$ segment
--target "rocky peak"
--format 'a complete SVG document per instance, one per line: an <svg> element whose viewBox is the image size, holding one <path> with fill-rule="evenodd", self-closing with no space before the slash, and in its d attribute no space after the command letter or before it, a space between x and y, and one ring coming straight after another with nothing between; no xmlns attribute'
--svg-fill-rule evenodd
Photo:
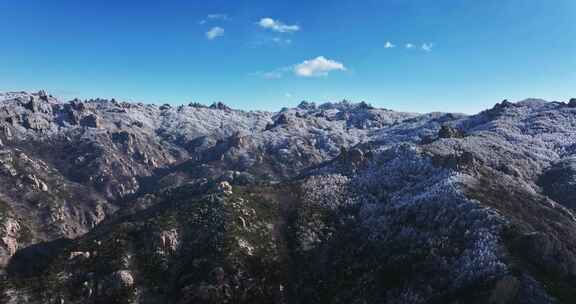
<svg viewBox="0 0 576 304"><path fill-rule="evenodd" d="M510 102L506 99L501 102L494 105L492 109L488 110L494 113L500 113L507 109L514 108L515 106L515 104L511 102Z"/></svg>
<svg viewBox="0 0 576 304"><path fill-rule="evenodd" d="M46 92L45 90L40 90L37 94L40 100L44 101L48 101L49 96L50 97Z"/></svg>
<svg viewBox="0 0 576 304"><path fill-rule="evenodd" d="M232 109L222 102L216 102L211 105L210 106L211 109L216 109L220 110L231 111Z"/></svg>
<svg viewBox="0 0 576 304"><path fill-rule="evenodd" d="M362 102L358 103L357 108L361 110L370 110L375 108L370 104L365 102L366 101L360 101Z"/></svg>
<svg viewBox="0 0 576 304"><path fill-rule="evenodd" d="M495 105L494 108L509 108L514 106L515 105L511 102L510 102L506 99L502 101L502 102Z"/></svg>
<svg viewBox="0 0 576 304"><path fill-rule="evenodd" d="M316 110L317 107L315 103L313 102L303 101L296 107L303 110Z"/></svg>
<svg viewBox="0 0 576 304"><path fill-rule="evenodd" d="M488 119L496 119L500 117L506 113L509 109L512 109L516 107L516 104L510 102L506 99L501 102L496 104L490 109L486 110L481 113L486 115Z"/></svg>
<svg viewBox="0 0 576 304"><path fill-rule="evenodd" d="M201 103L197 102L192 102L188 104L189 107L198 108L206 108L209 107Z"/></svg>

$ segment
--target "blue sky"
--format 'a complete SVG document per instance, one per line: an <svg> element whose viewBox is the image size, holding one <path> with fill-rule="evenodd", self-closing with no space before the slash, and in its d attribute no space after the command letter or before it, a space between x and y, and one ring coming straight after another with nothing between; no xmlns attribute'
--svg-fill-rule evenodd
<svg viewBox="0 0 576 304"><path fill-rule="evenodd" d="M506 98L512 100L536 97L563 101L576 95L576 0L335 0L319 1L301 0L281 1L243 0L86 1L58 0L0 0L0 91L45 89L64 98L114 97L121 100L179 104L194 101L208 103L221 100L235 108L273 110L295 105L302 100L320 102L347 99L358 101L364 100L380 107L416 112L443 111L474 113Z"/></svg>

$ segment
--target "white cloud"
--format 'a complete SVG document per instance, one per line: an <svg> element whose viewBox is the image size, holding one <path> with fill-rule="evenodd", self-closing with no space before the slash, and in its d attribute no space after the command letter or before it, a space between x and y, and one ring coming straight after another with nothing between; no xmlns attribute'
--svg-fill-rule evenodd
<svg viewBox="0 0 576 304"><path fill-rule="evenodd" d="M281 79L288 73L292 73L297 76L302 77L317 77L326 76L333 71L347 71L346 67L342 63L320 56L310 60L306 60L301 63L295 65L278 68L269 72L257 72L249 74L251 75L260 77L264 79L271 80Z"/></svg>
<svg viewBox="0 0 576 304"><path fill-rule="evenodd" d="M421 49L424 51L428 52L432 51L433 45L432 43L424 43L423 45L422 43Z"/></svg>
<svg viewBox="0 0 576 304"><path fill-rule="evenodd" d="M406 43L405 46L406 49L410 49L414 48L414 44L410 43Z"/></svg>
<svg viewBox="0 0 576 304"><path fill-rule="evenodd" d="M292 33L300 30L300 27L297 25L289 25L285 24L278 20L275 20L271 18L262 18L258 23L259 26L263 28L282 33Z"/></svg>
<svg viewBox="0 0 576 304"><path fill-rule="evenodd" d="M384 46L384 48L388 49L390 48L394 48L397 46L392 43L393 42L387 41Z"/></svg>
<svg viewBox="0 0 576 304"><path fill-rule="evenodd" d="M329 72L334 71L345 71L346 67L342 63L332 60L326 58L322 56L319 56L314 59L308 60L294 66L293 70L296 75L302 77L315 77L326 76Z"/></svg>
<svg viewBox="0 0 576 304"><path fill-rule="evenodd" d="M205 33L207 39L212 40L213 40L224 35L225 31L223 28L219 27L214 27Z"/></svg>

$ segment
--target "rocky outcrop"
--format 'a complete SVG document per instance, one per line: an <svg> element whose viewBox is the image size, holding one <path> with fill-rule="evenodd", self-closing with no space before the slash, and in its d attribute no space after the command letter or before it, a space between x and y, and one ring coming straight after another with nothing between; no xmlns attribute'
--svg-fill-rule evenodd
<svg viewBox="0 0 576 304"><path fill-rule="evenodd" d="M110 277L109 284L110 284L109 289L105 292L112 293L117 292L132 288L134 284L134 280L133 276L131 272L127 270L120 270L113 273Z"/></svg>
<svg viewBox="0 0 576 304"><path fill-rule="evenodd" d="M442 125L438 133L438 138L460 138L464 137L464 134L459 130L455 128L451 127L447 125Z"/></svg>
<svg viewBox="0 0 576 304"><path fill-rule="evenodd" d="M95 114L90 114L86 116L81 118L79 123L80 123L81 126L92 128L97 128L100 126L99 119Z"/></svg>
<svg viewBox="0 0 576 304"><path fill-rule="evenodd" d="M45 131L49 129L51 125L50 121L41 116L33 114L24 114L21 119L22 123L22 127L23 126L28 129L31 129L35 131Z"/></svg>
<svg viewBox="0 0 576 304"><path fill-rule="evenodd" d="M39 190L45 192L47 192L49 189L48 185L43 181L34 175L26 175L23 177L23 181L31 185L34 189Z"/></svg>
<svg viewBox="0 0 576 304"><path fill-rule="evenodd" d="M0 215L0 270L7 265L9 260L16 252L19 247L18 240L20 237L21 227L17 220L13 218L8 214L4 213L5 214ZM0 206L0 208L6 208L1 206Z"/></svg>
<svg viewBox="0 0 576 304"><path fill-rule="evenodd" d="M367 159L367 155L362 150L357 148L347 149L343 147L338 158L340 162L344 165L350 166L357 167L363 164Z"/></svg>
<svg viewBox="0 0 576 304"><path fill-rule="evenodd" d="M291 124L292 120L293 119L289 117L289 115L285 113L281 113L275 117L274 122L273 124L270 124L265 128L268 129L268 130L279 126L287 126Z"/></svg>
<svg viewBox="0 0 576 304"><path fill-rule="evenodd" d="M218 184L218 191L225 194L232 194L233 192L232 186L226 181L223 181Z"/></svg>
<svg viewBox="0 0 576 304"><path fill-rule="evenodd" d="M315 103L313 102L303 101L297 106L299 109L308 110L315 110L317 107Z"/></svg>
<svg viewBox="0 0 576 304"><path fill-rule="evenodd" d="M233 110L222 102L216 102L209 106L211 107L208 108L215 109L229 111Z"/></svg>

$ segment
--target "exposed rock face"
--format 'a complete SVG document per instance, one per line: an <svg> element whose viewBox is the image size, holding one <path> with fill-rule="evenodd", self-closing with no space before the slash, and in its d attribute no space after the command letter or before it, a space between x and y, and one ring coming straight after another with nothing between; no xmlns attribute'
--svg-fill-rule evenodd
<svg viewBox="0 0 576 304"><path fill-rule="evenodd" d="M169 230L165 230L161 232L160 231L159 238L160 243L159 246L162 250L161 252L165 254L175 254L180 244L180 237L178 231L175 229L171 229Z"/></svg>
<svg viewBox="0 0 576 304"><path fill-rule="evenodd" d="M31 185L34 189L46 192L49 190L47 184L34 175L27 175L23 177L23 180L27 183Z"/></svg>
<svg viewBox="0 0 576 304"><path fill-rule="evenodd" d="M443 125L440 130L438 134L438 137L441 138L460 138L464 137L464 136L461 131L455 128L445 125Z"/></svg>
<svg viewBox="0 0 576 304"><path fill-rule="evenodd" d="M8 262L9 258L15 254L19 246L18 241L20 237L20 233L21 229L20 225L16 219L8 217L5 213L4 217L0 218L1 222L0 223L0 267L4 267Z"/></svg>
<svg viewBox="0 0 576 304"><path fill-rule="evenodd" d="M99 119L96 115L92 114L89 114L81 119L80 121L80 125L86 127L94 128L98 128L100 124L99 123Z"/></svg>
<svg viewBox="0 0 576 304"><path fill-rule="evenodd" d="M114 290L119 290L131 288L134 284L134 280L133 276L131 272L126 270L120 270L113 273L110 279L111 287Z"/></svg>
<svg viewBox="0 0 576 304"><path fill-rule="evenodd" d="M349 150L345 148L342 148L340 154L338 158L343 165L355 168L361 165L365 162L367 158L365 154L361 149L355 148Z"/></svg>
<svg viewBox="0 0 576 304"><path fill-rule="evenodd" d="M278 115L274 121L274 124L268 129L279 126L288 125L291 123L291 119L288 114L284 113L282 113Z"/></svg>
<svg viewBox="0 0 576 304"><path fill-rule="evenodd" d="M76 251L70 253L69 258L71 260L77 259L81 259L86 260L90 258L90 252L84 252Z"/></svg>
<svg viewBox="0 0 576 304"><path fill-rule="evenodd" d="M36 94L16 93L0 94L0 215L0 268L6 268L7 278L0 282L0 301L19 303L468 303L571 303L576 293L576 217L573 212L576 144L576 109L565 104L531 100L515 103L505 101L477 115L400 113L345 101L320 105L302 102L298 107L277 113L236 111L224 105L159 106L103 100L61 102L42 91Z"/></svg>
<svg viewBox="0 0 576 304"><path fill-rule="evenodd" d="M32 114L26 114L21 118L22 120L22 124L25 128L30 129L36 131L45 131L49 129L50 127L50 122L43 117L38 115Z"/></svg>
<svg viewBox="0 0 576 304"><path fill-rule="evenodd" d="M227 181L223 181L218 184L218 191L225 194L232 194L232 187Z"/></svg>

